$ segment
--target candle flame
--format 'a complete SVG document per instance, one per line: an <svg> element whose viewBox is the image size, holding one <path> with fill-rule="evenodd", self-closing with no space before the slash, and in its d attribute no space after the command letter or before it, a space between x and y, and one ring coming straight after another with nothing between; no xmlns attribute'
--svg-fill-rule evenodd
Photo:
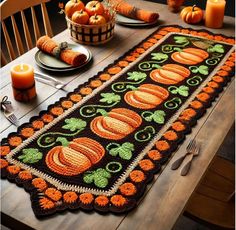
<svg viewBox="0 0 236 230"><path fill-rule="evenodd" d="M23 71L24 69L23 63L21 63L20 66L20 70Z"/></svg>

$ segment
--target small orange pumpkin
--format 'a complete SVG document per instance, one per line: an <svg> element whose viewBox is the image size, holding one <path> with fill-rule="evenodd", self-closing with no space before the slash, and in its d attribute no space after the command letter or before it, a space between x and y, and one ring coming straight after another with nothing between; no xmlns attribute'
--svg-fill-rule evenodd
<svg viewBox="0 0 236 230"><path fill-rule="evenodd" d="M142 84L144 85L140 85L137 90L130 91L125 94L124 98L127 103L134 107L144 109L150 109L154 108L158 105L162 103L164 100L168 98L169 94L169 92L165 89L159 86L152 84Z"/></svg>
<svg viewBox="0 0 236 230"><path fill-rule="evenodd" d="M88 23L90 25L101 25L106 23L106 19L101 15L92 15L94 16L90 16Z"/></svg>
<svg viewBox="0 0 236 230"><path fill-rule="evenodd" d="M71 0L67 2L65 6L65 13L67 17L71 18L74 12L77 11L83 10L85 7L82 1L78 0Z"/></svg>
<svg viewBox="0 0 236 230"><path fill-rule="evenodd" d="M180 16L184 22L188 23L189 24L196 24L200 22L203 18L203 13L202 9L201 9L195 5L191 6L190 6L183 8L180 14Z"/></svg>
<svg viewBox="0 0 236 230"><path fill-rule="evenodd" d="M151 79L155 81L156 82L168 85L172 84L176 84L182 81L186 78L190 76L190 71L186 68L182 66L175 64L167 64L158 69L153 70L150 74Z"/></svg>
<svg viewBox="0 0 236 230"><path fill-rule="evenodd" d="M123 108L115 108L117 109L113 109L105 116L99 116L93 119L91 123L90 122L90 127L93 132L99 136L103 138L115 140L118 140L123 138L134 131L134 130L140 126L142 122L142 118L135 112L131 110Z"/></svg>
<svg viewBox="0 0 236 230"><path fill-rule="evenodd" d="M69 142L68 146L57 146L52 149L47 153L46 158L46 163L49 168L53 171L61 175L71 176L80 174L88 169L93 165L99 162L103 158L105 151L101 144L94 140L86 137L77 138L70 142Z"/></svg>
<svg viewBox="0 0 236 230"><path fill-rule="evenodd" d="M209 54L205 51L201 49L193 48L186 48L181 51L174 52L171 56L172 59L177 62L182 64L191 65L195 65L202 62L203 61L207 58L208 58Z"/></svg>

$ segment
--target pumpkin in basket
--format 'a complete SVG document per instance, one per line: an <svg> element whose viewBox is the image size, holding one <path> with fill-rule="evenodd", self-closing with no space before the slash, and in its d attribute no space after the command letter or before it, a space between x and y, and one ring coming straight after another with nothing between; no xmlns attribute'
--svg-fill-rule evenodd
<svg viewBox="0 0 236 230"><path fill-rule="evenodd" d="M71 20L76 23L81 24L87 24L89 20L89 16L87 12L83 10L79 10L81 11L75 11L72 16Z"/></svg>
<svg viewBox="0 0 236 230"><path fill-rule="evenodd" d="M182 81L190 76L190 71L186 68L180 65L174 64L165 64L167 65L163 65L161 68L153 70L150 74L151 79L155 81L156 82L161 83L167 85L176 84Z"/></svg>
<svg viewBox="0 0 236 230"><path fill-rule="evenodd" d="M71 18L74 12L77 11L83 10L85 6L84 5L82 1L78 0L71 0L67 2L65 6L65 9L64 10L67 17Z"/></svg>
<svg viewBox="0 0 236 230"><path fill-rule="evenodd" d="M98 1L90 1L86 4L85 8L86 12L91 16L96 15L103 15L104 11L104 9L103 4Z"/></svg>
<svg viewBox="0 0 236 230"><path fill-rule="evenodd" d="M116 108L107 113L107 115L99 116L93 119L90 125L91 130L96 134L101 137L107 139L118 140L123 138L131 133L140 126L142 122L142 118L135 112L131 110L123 108Z"/></svg>
<svg viewBox="0 0 236 230"><path fill-rule="evenodd" d="M58 146L54 147L47 153L45 161L48 167L54 172L58 174L68 176L72 176L77 175L85 171L95 164L99 162L103 158L105 151L102 145L96 141L92 139L84 137L74 139L70 142L64 140L63 146Z"/></svg>
<svg viewBox="0 0 236 230"><path fill-rule="evenodd" d="M143 84L138 87L138 89L133 90L126 93L124 97L125 101L132 106L143 109L152 109L154 108L168 98L169 94L169 92L165 89L159 86L152 84Z"/></svg>
<svg viewBox="0 0 236 230"><path fill-rule="evenodd" d="M198 6L197 8L195 4L194 6L190 6L183 8L183 9L180 14L180 16L184 22L188 23L189 24L196 24L200 22L203 18L203 12Z"/></svg>
<svg viewBox="0 0 236 230"><path fill-rule="evenodd" d="M91 25L101 25L106 23L106 19L101 15L94 15L90 17L89 20L88 24Z"/></svg>
<svg viewBox="0 0 236 230"><path fill-rule="evenodd" d="M205 51L201 49L193 48L186 48L181 51L174 52L171 56L172 59L177 62L182 64L191 65L195 65L202 62L203 61L207 58L208 58L209 54Z"/></svg>

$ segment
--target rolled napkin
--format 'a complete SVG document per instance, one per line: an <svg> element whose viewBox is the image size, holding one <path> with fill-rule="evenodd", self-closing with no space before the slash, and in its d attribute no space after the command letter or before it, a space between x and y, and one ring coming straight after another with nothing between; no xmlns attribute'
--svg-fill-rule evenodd
<svg viewBox="0 0 236 230"><path fill-rule="evenodd" d="M122 0L109 0L109 1L114 8L115 8L116 12L130 18L141 20L149 23L153 22L159 18L159 14L157 13L146 10L140 9Z"/></svg>
<svg viewBox="0 0 236 230"><path fill-rule="evenodd" d="M44 52L56 57L57 58L66 63L73 66L78 66L82 64L86 61L87 57L85 54L78 52L76 52L72 50L67 48L67 44L66 42L58 44L52 39L46 35L39 38L36 44L37 48Z"/></svg>

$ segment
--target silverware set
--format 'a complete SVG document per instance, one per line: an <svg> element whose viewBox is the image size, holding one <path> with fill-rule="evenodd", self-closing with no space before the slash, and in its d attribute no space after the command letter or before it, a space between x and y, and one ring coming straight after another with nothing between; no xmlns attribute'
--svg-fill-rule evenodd
<svg viewBox="0 0 236 230"><path fill-rule="evenodd" d="M11 105L11 103L12 102L8 101L8 97L6 96L4 96L1 101L0 103L1 107L1 111L2 110L4 115L7 119L8 120L14 125L17 126L19 126L19 121L17 117L16 116L13 111L14 111Z"/></svg>
<svg viewBox="0 0 236 230"><path fill-rule="evenodd" d="M199 155L200 150L200 146L196 141L195 139L192 139L189 143L187 147L186 148L186 153L184 155L179 158L172 164L171 169L174 170L178 169L181 165L186 157L189 155L190 155L190 157L187 162L183 167L181 170L181 176L186 176L188 173L191 167L193 159Z"/></svg>
<svg viewBox="0 0 236 230"><path fill-rule="evenodd" d="M50 85L57 89L62 89L66 91L64 88L66 85L67 84L54 78L46 74L44 74L36 71L34 72L35 74L35 79L40 82Z"/></svg>

